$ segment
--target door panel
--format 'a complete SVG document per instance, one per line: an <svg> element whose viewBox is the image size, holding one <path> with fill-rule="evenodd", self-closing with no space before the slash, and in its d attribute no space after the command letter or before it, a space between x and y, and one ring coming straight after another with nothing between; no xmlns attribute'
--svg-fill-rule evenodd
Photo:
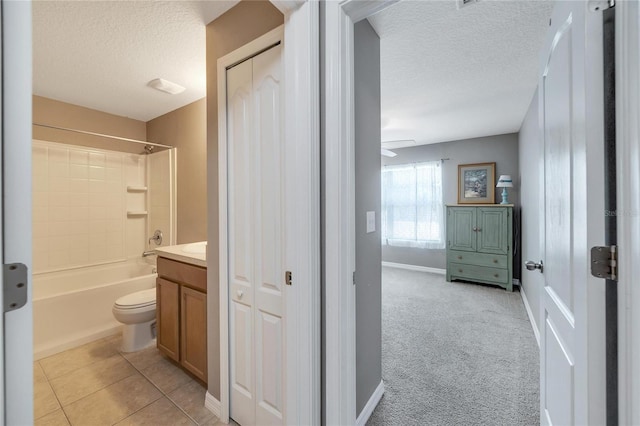
<svg viewBox="0 0 640 426"><path fill-rule="evenodd" d="M157 348L176 362L180 362L179 352L180 346L179 331L179 317L180 289L177 283L160 278L156 278L156 318L158 331L157 336Z"/></svg>
<svg viewBox="0 0 640 426"><path fill-rule="evenodd" d="M181 345L181 357L182 365L203 381L207 383L207 314L206 305L207 297L205 293L183 286L181 286L181 334L182 338Z"/></svg>
<svg viewBox="0 0 640 426"><path fill-rule="evenodd" d="M254 267L254 212L255 208L253 178L252 172L256 166L252 160L254 153L252 76L252 63L250 59L227 71L228 161L228 188L229 282L230 370L230 404L231 416L242 425L252 425L255 420L254 411L255 373L253 322L253 297L255 280Z"/></svg>
<svg viewBox="0 0 640 426"><path fill-rule="evenodd" d="M508 229L506 225L508 220L508 210L504 208L478 208L477 211L478 218L476 223L477 229L477 244L478 252L501 254L507 254L509 250L508 244L509 238L507 233Z"/></svg>
<svg viewBox="0 0 640 426"><path fill-rule="evenodd" d="M602 12L590 12L586 2L557 2L542 55L539 88L543 167L542 172L543 191L541 240L541 250L544 263L544 288L541 300L541 317L543 321L540 331L541 423L546 424L604 424L605 391L604 380L604 281L595 279L588 274L590 246L604 243L604 160L602 41Z"/></svg>
<svg viewBox="0 0 640 426"><path fill-rule="evenodd" d="M256 259L260 273L259 286L256 290L256 348L256 379L257 389L256 424L283 424L284 347L283 294L284 279L283 252L284 247L283 216L282 142L281 85L281 46L276 46L253 58L253 84L255 96L256 137L259 162L256 184L259 188L260 214L256 221L260 237L258 244L260 252Z"/></svg>
<svg viewBox="0 0 640 426"><path fill-rule="evenodd" d="M449 213L452 217L447 226L447 232L451 250L472 251L476 251L476 232L472 230L476 227L476 208L455 207L449 209Z"/></svg>

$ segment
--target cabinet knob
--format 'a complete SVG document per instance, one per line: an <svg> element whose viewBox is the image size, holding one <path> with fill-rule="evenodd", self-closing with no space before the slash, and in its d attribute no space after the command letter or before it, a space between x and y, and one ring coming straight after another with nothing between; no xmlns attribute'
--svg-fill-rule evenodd
<svg viewBox="0 0 640 426"><path fill-rule="evenodd" d="M459 269L459 273L462 273L464 271L461 269Z"/></svg>
<svg viewBox="0 0 640 426"><path fill-rule="evenodd" d="M498 259L494 259L493 261L494 263L498 263Z"/></svg>
<svg viewBox="0 0 640 426"><path fill-rule="evenodd" d="M497 278L500 276L498 274L494 274L494 277Z"/></svg>
<svg viewBox="0 0 640 426"><path fill-rule="evenodd" d="M242 298L244 293L242 292L244 291L238 290L237 293L238 298L240 299Z"/></svg>
<svg viewBox="0 0 640 426"><path fill-rule="evenodd" d="M463 257L460 255L458 257L459 260L462 260Z"/></svg>
<svg viewBox="0 0 640 426"><path fill-rule="evenodd" d="M475 233L476 232L478 231L477 227L473 227L472 229Z"/></svg>
<svg viewBox="0 0 640 426"><path fill-rule="evenodd" d="M482 230L482 228L477 228L476 230L477 232L481 232Z"/></svg>

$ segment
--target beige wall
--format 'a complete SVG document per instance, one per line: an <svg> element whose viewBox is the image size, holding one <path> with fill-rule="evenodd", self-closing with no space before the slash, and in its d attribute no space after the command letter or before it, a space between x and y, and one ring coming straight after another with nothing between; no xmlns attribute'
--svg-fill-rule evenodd
<svg viewBox="0 0 640 426"><path fill-rule="evenodd" d="M148 140L157 143L171 145L177 147L177 240L178 244L207 240L207 169L206 154L207 150L206 141L207 130L206 121L206 100L204 98L147 122L146 131Z"/></svg>
<svg viewBox="0 0 640 426"><path fill-rule="evenodd" d="M146 122L132 119L38 96L33 96L33 122L37 123L69 128L141 140L146 140ZM44 128L37 126L33 126L33 138L37 139L98 148L139 154L143 152L143 146L127 142L120 142L115 140Z"/></svg>
<svg viewBox="0 0 640 426"><path fill-rule="evenodd" d="M207 40L207 118L208 210L209 214L208 241L208 308L209 312L219 312L218 253L218 147L217 104L218 100L217 85L217 59L231 52L284 23L284 17L268 0L260 1L242 1L237 5L208 25L206 34ZM219 319L216 315L208 315L208 390L216 399L220 397Z"/></svg>

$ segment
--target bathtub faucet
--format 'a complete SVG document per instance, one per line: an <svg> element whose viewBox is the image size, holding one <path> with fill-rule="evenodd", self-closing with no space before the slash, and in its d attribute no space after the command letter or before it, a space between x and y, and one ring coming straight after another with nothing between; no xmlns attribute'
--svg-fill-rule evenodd
<svg viewBox="0 0 640 426"><path fill-rule="evenodd" d="M156 254L155 250L147 250L149 251L144 251L142 255L144 257L151 256Z"/></svg>

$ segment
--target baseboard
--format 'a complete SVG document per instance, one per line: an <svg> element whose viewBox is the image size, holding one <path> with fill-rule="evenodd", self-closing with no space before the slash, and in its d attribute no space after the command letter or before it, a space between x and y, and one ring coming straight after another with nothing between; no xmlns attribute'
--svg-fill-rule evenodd
<svg viewBox="0 0 640 426"><path fill-rule="evenodd" d="M355 423L356 426L365 426L371 415L378 404L384 393L384 385L382 379L381 381L373 393L365 406L361 412L358 416Z"/></svg>
<svg viewBox="0 0 640 426"><path fill-rule="evenodd" d="M399 263L387 262L383 261L382 266L409 270L423 272L433 273L437 274L446 275L446 270L437 268L428 267L413 265Z"/></svg>
<svg viewBox="0 0 640 426"><path fill-rule="evenodd" d="M540 345L540 337L539 330L529 304L526 294L524 290L524 286L520 286L520 292L526 311L534 333L539 348Z"/></svg>
<svg viewBox="0 0 640 426"><path fill-rule="evenodd" d="M205 397L205 407L217 417L219 418L220 416L221 408L221 404L219 400L217 399L207 391Z"/></svg>

